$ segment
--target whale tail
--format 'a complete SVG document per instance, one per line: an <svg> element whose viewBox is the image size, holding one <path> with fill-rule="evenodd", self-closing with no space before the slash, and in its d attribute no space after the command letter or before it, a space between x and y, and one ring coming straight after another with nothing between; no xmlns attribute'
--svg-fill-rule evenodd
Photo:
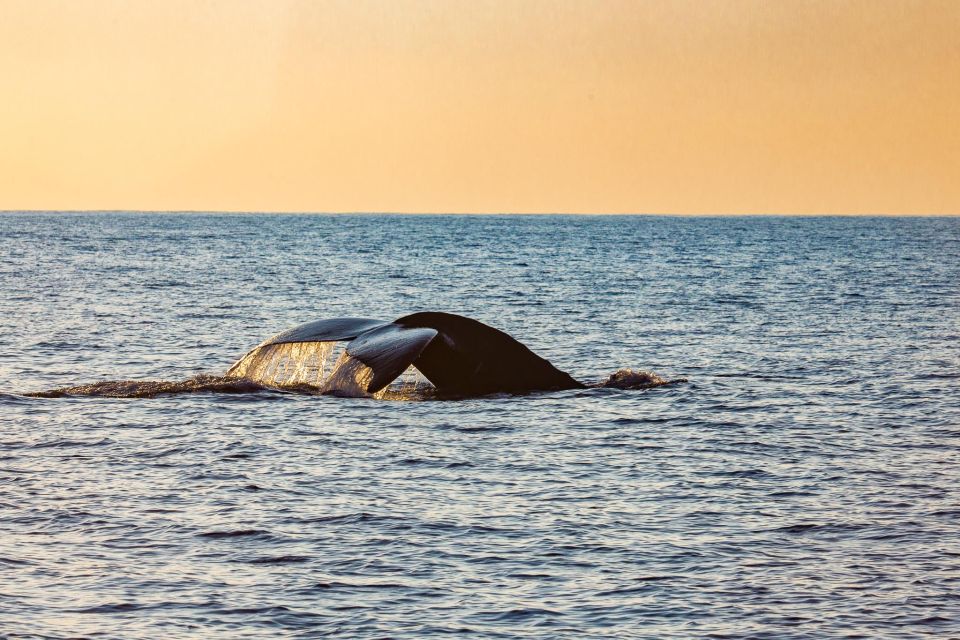
<svg viewBox="0 0 960 640"><path fill-rule="evenodd" d="M586 387L507 334L473 319L448 313L424 312L402 317L392 322L360 318L337 318L308 323L278 334L262 343L239 360L227 372L227 377L243 377L274 386L314 384L323 393L354 395L371 395L379 393L413 367L442 394L473 395L581 388ZM347 343L338 350L336 343Z"/></svg>
<svg viewBox="0 0 960 640"><path fill-rule="evenodd" d="M365 318L338 318L321 320L300 325L266 340L235 363L226 373L227 377L249 379L270 387L308 387L335 395L382 397L390 385L416 390L425 377L439 394L450 396L472 396L499 393L521 393L594 387L625 389L644 389L684 381L665 379L652 372L621 369L599 384L585 385L559 369L508 334L475 320L454 314L422 311L390 322Z"/></svg>

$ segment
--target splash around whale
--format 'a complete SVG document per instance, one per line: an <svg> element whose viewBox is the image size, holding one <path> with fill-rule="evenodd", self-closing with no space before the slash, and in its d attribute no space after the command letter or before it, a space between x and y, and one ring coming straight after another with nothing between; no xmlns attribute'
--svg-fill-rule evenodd
<svg viewBox="0 0 960 640"><path fill-rule="evenodd" d="M241 393L268 389L340 396L397 399L474 397L495 394L524 394L534 392L593 388L644 389L687 381L683 379L667 380L651 372L620 369L602 382L588 384L578 381L506 333L471 318L444 312L419 312L390 321L353 317L322 319L306 323L279 333L259 344L234 363L223 376L200 375L183 381L108 381L29 394L42 397L89 395L117 397L140 397L193 392Z"/></svg>

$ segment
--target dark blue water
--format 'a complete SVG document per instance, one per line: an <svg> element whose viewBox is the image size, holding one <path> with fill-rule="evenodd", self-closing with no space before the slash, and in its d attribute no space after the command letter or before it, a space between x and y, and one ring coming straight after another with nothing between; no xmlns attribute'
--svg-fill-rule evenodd
<svg viewBox="0 0 960 640"><path fill-rule="evenodd" d="M294 637L415 638L452 635L482 638L867 638L960 637L960 219L114 215L4 214L0 227L0 635L60 638ZM466 314L507 331L582 381L597 381L620 367L643 368L689 383L640 391L597 389L454 401L393 402L272 392L183 394L144 399L23 397L22 393L104 380L180 380L199 373L222 373L238 356L271 334L314 318L353 315L391 319L422 309Z"/></svg>

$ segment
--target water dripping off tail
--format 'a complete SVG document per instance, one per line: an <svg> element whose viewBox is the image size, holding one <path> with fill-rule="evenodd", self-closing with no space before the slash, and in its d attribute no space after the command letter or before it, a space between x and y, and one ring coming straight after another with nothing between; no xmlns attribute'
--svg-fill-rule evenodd
<svg viewBox="0 0 960 640"><path fill-rule="evenodd" d="M390 385L373 393L367 391L375 373L369 366L348 354L342 343L317 341L273 344L266 344L253 350L231 367L226 373L226 377L248 380L268 388L287 390L307 391L312 393L345 397L371 397L381 399L399 399L414 398L433 387L414 367L409 367Z"/></svg>

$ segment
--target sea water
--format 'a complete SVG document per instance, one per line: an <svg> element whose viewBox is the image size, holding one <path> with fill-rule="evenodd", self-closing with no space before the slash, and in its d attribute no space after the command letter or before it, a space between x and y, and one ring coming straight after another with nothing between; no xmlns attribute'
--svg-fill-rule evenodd
<svg viewBox="0 0 960 640"><path fill-rule="evenodd" d="M960 638L960 218L904 218L273 215L6 213L0 221L0 637L474 638ZM357 316L388 320L423 309L461 313L502 329L583 382L598 382L620 367L642 369L689 382L639 391L594 389L445 401L329 397L248 386L129 399L82 395L37 399L25 393L116 380L172 382L219 375L262 340L293 325L326 317Z"/></svg>

